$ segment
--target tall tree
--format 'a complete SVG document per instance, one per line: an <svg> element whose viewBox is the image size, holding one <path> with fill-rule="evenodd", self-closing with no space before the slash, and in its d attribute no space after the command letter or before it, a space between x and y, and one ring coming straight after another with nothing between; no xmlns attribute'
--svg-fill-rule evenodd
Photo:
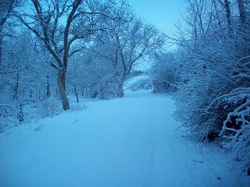
<svg viewBox="0 0 250 187"><path fill-rule="evenodd" d="M6 22L11 15L12 12L16 2L18 1L16 0L0 0L0 64L1 66L2 58L3 41L4 33L3 34L4 30L4 26L6 23Z"/></svg>
<svg viewBox="0 0 250 187"><path fill-rule="evenodd" d="M69 107L69 102L67 98L65 86L66 72L67 70L70 47L72 44L79 37L71 36L71 26L74 20L75 20L80 16L80 12L78 10L79 6L83 3L83 0L76 0L72 1L64 0L65 1L52 0L51 2L45 1L32 0L32 8L34 8L34 14L30 14L26 12L19 12L18 17L24 25L36 35L42 42L53 57L51 64L58 72L57 81L58 85L58 89L62 103L63 109L68 111ZM65 24L61 23L66 21L61 19L67 19ZM59 38L61 34L64 37ZM31 22L26 20L32 20Z"/></svg>
<svg viewBox="0 0 250 187"><path fill-rule="evenodd" d="M99 1L75 0L63 0L61 1L57 0L47 1L43 0L39 1L37 0L33 0L30 8L35 10L33 14L29 14L24 10L20 10L17 16L25 26L29 29L40 39L47 49L53 58L51 62L51 66L55 68L58 72L57 80L59 92L63 107L64 110L68 110L70 106L67 98L65 85L68 62L69 57L78 52L82 49L82 45L80 48L75 48L71 47L76 43L79 43L79 39L85 39L95 31L96 29L97 22L101 20L102 12L107 7L104 3L101 7Z"/></svg>

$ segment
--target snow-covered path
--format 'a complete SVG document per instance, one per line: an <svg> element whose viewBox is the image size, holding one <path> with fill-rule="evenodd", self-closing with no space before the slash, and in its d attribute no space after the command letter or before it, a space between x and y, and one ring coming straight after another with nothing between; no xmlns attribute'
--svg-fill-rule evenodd
<svg viewBox="0 0 250 187"><path fill-rule="evenodd" d="M19 126L0 135L0 187L7 187L168 187L178 186L182 187L209 186L213 187L220 186L238 186L229 162L231 158L219 149L205 147L201 144L195 143L182 136L187 133L176 129L179 125L172 116L175 107L172 98L162 95L154 95L147 91L128 93L125 98L105 101L90 101L86 103L86 110L66 112L56 117L43 119L36 122Z"/></svg>

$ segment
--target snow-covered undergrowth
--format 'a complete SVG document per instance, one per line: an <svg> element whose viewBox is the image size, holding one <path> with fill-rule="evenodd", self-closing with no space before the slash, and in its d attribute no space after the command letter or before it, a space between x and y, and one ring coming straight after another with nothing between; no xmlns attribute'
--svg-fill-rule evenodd
<svg viewBox="0 0 250 187"><path fill-rule="evenodd" d="M33 102L27 102L27 103L20 106L15 106L15 103L13 102L7 105L0 105L0 132L3 132L7 130L23 124L32 122L43 118L56 116L57 115L61 114L63 111L60 100L58 98L54 97L50 97L39 101ZM71 105L70 107L72 111L75 111L83 109L85 107L84 104L76 102L74 97L70 96L69 98ZM79 99L82 100L82 98Z"/></svg>
<svg viewBox="0 0 250 187"><path fill-rule="evenodd" d="M52 187L56 186L65 187L71 186L78 187L84 186L89 187L151 187L182 186L186 187L201 186L247 186L248 182L244 176L236 177L237 169L233 166L231 153L225 152L221 149L194 142L185 137L186 133L175 120L172 116L175 106L174 101L166 95L152 95L149 91L141 91L137 92L127 92L124 98L105 101L89 100L85 102L86 107L82 110L64 112L57 116L45 118L32 123L22 125L8 130L0 135L0 187Z"/></svg>

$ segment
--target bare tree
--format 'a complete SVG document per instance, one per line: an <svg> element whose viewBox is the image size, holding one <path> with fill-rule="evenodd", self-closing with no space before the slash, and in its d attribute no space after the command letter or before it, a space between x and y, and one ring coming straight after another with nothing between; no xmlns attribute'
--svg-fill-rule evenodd
<svg viewBox="0 0 250 187"><path fill-rule="evenodd" d="M11 15L12 12L16 2L18 1L16 0L0 0L0 64L1 66L2 59L2 55L3 39L4 35L3 30L4 26L6 23L6 22Z"/></svg>
<svg viewBox="0 0 250 187"><path fill-rule="evenodd" d="M160 32L153 26L149 24L146 24L141 20L135 17L133 14L127 12L122 16L124 19L111 22L107 23L110 29L97 45L99 50L94 50L99 56L107 60L112 64L114 71L114 80L116 81L118 88L117 92L117 96L122 97L123 95L123 85L125 80L130 73L133 66L139 61L143 58L152 54L163 46L165 42L165 36Z"/></svg>
<svg viewBox="0 0 250 187"><path fill-rule="evenodd" d="M99 24L105 19L111 19L107 14L117 5L114 1L100 2L96 1L78 0L53 0L49 2L45 0L37 1L39 0L31 0L32 4L30 5L30 9L34 9L33 13L28 13L27 9L19 10L17 14L16 14L20 21L37 36L47 49L53 58L51 61L51 66L55 68L58 72L57 80L58 84L58 88L64 111L69 109L69 104L66 93L65 83L69 57L80 51L85 47L84 42L89 39L91 35L102 29Z"/></svg>
<svg viewBox="0 0 250 187"><path fill-rule="evenodd" d="M92 4L87 1L81 0L76 0L72 1L66 0L61 1L55 0L50 1L52 2L44 1L32 0L31 10L33 7L35 10L32 15L28 13L21 9L17 15L21 22L37 36L42 42L50 53L53 58L51 61L51 66L55 68L58 72L57 83L58 81L58 88L64 111L69 109L69 104L66 93L65 85L66 75L68 64L68 60L70 56L81 50L81 48L71 50L71 46L77 41L86 37L86 35L92 32L88 30L91 26L92 21L90 16L95 14L91 8ZM90 23L88 28L86 30L86 24L79 33L77 29L77 24L82 24L81 19L85 19L87 23Z"/></svg>

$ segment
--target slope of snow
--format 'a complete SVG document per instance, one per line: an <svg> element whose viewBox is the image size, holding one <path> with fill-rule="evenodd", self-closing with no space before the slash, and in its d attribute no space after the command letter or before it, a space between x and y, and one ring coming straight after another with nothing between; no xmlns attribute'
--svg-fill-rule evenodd
<svg viewBox="0 0 250 187"><path fill-rule="evenodd" d="M176 129L179 125L172 116L175 106L172 99L163 95L154 95L147 91L127 92L125 98L105 101L85 101L86 109L79 111L69 111L53 118L48 118L14 128L0 135L0 187L7 187L123 187L178 187L209 186L213 187L220 186L247 186L241 178L235 178L235 172L231 162L231 155L221 150L192 142L183 136L187 132Z"/></svg>
<svg viewBox="0 0 250 187"><path fill-rule="evenodd" d="M143 74L142 75L136 76L129 79L125 82L124 87L125 90L131 90L131 88L136 87L140 87L140 84L145 83L147 83L147 85L152 85L152 81L149 75Z"/></svg>

